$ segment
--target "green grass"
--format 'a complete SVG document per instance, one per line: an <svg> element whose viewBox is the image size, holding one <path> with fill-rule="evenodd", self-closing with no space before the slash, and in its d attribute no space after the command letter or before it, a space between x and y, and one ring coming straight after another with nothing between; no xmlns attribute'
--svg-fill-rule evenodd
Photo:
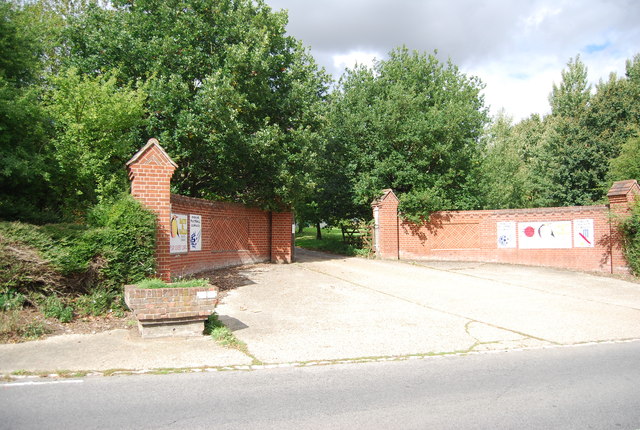
<svg viewBox="0 0 640 430"><path fill-rule="evenodd" d="M322 240L316 240L316 227L307 227L300 233L296 233L295 245L307 249L327 252L337 254L350 256L361 255L368 256L368 250L358 248L352 245L347 244L343 242L341 229L336 227L322 229Z"/></svg>
<svg viewBox="0 0 640 430"><path fill-rule="evenodd" d="M139 288L150 289L161 288L201 288L209 286L207 279L195 279L180 281L172 283L167 283L159 279L146 279L136 284Z"/></svg>

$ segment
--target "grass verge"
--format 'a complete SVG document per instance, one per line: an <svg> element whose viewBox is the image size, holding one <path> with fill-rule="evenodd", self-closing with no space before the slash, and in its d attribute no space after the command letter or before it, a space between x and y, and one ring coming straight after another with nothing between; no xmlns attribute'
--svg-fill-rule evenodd
<svg viewBox="0 0 640 430"><path fill-rule="evenodd" d="M300 233L296 233L295 245L307 249L327 252L335 254L350 256L367 256L370 250L364 249L360 249L352 245L343 242L341 229L336 227L322 229L322 239L316 239L316 231L315 227L307 227Z"/></svg>

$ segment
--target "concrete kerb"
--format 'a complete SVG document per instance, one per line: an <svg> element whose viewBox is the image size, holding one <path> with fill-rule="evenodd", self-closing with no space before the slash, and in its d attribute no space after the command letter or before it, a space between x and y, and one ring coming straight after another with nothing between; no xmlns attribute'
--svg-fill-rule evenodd
<svg viewBox="0 0 640 430"><path fill-rule="evenodd" d="M80 378L121 376L150 375L160 375L184 373L222 372L237 371L243 372L250 371L259 371L284 368L346 365L353 364L418 360L431 360L444 359L448 357L456 357L486 354L499 354L524 352L529 350L567 348L584 347L602 344L614 344L636 342L640 342L640 338L625 340L594 342L588 342L571 345L548 345L541 347L506 349L456 351L440 353L427 353L392 356L347 358L341 359L275 363L266 363L258 365L248 365L242 364L208 367L158 368L144 369L110 369L102 371L93 371L89 370L79 371L50 370L46 371L28 371L20 370L8 373L0 373L0 381L5 382L4 386L35 384L47 381L58 380L76 380Z"/></svg>

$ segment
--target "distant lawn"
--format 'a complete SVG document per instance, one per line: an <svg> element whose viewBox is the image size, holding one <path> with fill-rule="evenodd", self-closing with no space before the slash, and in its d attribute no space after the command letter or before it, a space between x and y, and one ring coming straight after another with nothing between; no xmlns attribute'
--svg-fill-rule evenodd
<svg viewBox="0 0 640 430"><path fill-rule="evenodd" d="M340 228L326 228L322 229L322 240L316 240L316 227L307 227L300 233L296 233L295 245L307 249L328 252L336 254L351 256L359 255L368 256L368 251L344 243L342 239L342 233Z"/></svg>

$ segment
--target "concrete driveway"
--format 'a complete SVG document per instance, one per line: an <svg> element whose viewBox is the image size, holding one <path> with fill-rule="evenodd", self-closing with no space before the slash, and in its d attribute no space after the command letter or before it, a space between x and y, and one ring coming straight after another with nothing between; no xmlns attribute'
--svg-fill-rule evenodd
<svg viewBox="0 0 640 430"><path fill-rule="evenodd" d="M462 352L530 348L597 342L640 339L640 284L606 277L554 269L480 263L425 262L419 263L338 257L297 249L297 263L290 265L258 265L243 271L248 284L230 292L217 311L221 318L248 347L255 358L267 363L410 355L435 355Z"/></svg>

